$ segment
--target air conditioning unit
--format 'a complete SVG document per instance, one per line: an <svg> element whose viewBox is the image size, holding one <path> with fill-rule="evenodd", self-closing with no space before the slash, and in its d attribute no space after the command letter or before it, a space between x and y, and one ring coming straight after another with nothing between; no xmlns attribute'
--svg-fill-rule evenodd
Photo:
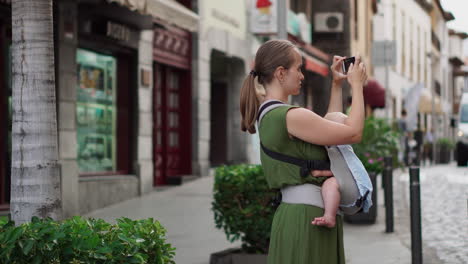
<svg viewBox="0 0 468 264"><path fill-rule="evenodd" d="M344 22L343 13L337 12L320 12L315 14L314 19L314 32L332 32L338 33L343 32L344 28Z"/></svg>

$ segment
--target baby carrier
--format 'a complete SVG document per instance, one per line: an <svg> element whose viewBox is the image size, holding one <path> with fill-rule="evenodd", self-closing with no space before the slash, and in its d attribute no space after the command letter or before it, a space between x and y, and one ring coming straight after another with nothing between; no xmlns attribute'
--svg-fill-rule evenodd
<svg viewBox="0 0 468 264"><path fill-rule="evenodd" d="M372 204L371 198L372 190L372 185L369 177L363 165L355 155L351 146L347 145L332 146L326 147L328 153L329 161L315 160L306 160L290 156L268 149L260 141L262 151L271 158L279 161L289 163L300 167L300 177L306 177L314 170L331 170L339 185L341 196L340 204L339 208L341 212L348 215L352 215L362 211L367 212ZM323 204L322 197L319 195L321 187L309 184L285 187L281 191L284 202L293 201L293 203L302 203L314 205L323 208ZM274 100L264 102L260 107L257 119L258 126L263 117L270 111L278 107L285 106L285 104L279 101Z"/></svg>

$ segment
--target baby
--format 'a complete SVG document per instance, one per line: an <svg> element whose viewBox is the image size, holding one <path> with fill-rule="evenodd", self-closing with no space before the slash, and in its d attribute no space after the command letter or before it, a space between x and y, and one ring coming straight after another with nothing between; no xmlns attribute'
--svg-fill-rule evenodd
<svg viewBox="0 0 468 264"><path fill-rule="evenodd" d="M338 183L335 177L329 177L323 184L321 189L322 191L322 198L324 202L325 211L323 217L316 217L312 222L313 225L321 226L325 226L331 228L335 226L336 222L336 214L338 209L341 196ZM332 112L327 114L324 118L334 122L343 124L348 116L340 112Z"/></svg>

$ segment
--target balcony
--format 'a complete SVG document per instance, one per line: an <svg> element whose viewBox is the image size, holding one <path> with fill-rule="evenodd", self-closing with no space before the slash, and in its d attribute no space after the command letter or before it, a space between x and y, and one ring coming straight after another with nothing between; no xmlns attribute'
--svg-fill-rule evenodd
<svg viewBox="0 0 468 264"><path fill-rule="evenodd" d="M432 43L436 48L439 52L441 50L441 46L439 38L437 36L433 30L431 33L431 37Z"/></svg>
<svg viewBox="0 0 468 264"><path fill-rule="evenodd" d="M429 13L432 9L433 7L432 0L415 0L415 2L419 4L424 10Z"/></svg>
<svg viewBox="0 0 468 264"><path fill-rule="evenodd" d="M435 80L434 83L434 89L435 93L439 96L441 96L441 85L439 81L437 80Z"/></svg>

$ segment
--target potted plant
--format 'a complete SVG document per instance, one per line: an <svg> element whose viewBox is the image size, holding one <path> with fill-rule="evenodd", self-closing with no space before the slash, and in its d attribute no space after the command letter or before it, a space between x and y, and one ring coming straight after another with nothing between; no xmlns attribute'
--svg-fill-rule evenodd
<svg viewBox="0 0 468 264"><path fill-rule="evenodd" d="M455 143L451 140L448 138L439 138L436 142L437 146L436 150L438 150L438 163L446 164L450 163L451 153L455 147Z"/></svg>
<svg viewBox="0 0 468 264"><path fill-rule="evenodd" d="M216 168L214 188L214 199L212 203L216 227L224 231L228 240L232 242L237 240L241 240L242 244L241 248L230 249L211 254L210 264L231 263L233 264L240 263L244 264L253 263L259 264L266 263L266 255L268 250L271 226L276 207L274 202L279 192L274 190L269 190L261 165L249 165L244 164L240 165L224 166Z"/></svg>
<svg viewBox="0 0 468 264"><path fill-rule="evenodd" d="M393 156L393 166L399 166L397 158L399 139L400 134L384 119L371 117L365 120L363 133L361 142L353 145L353 149L363 164L367 171L374 187L372 197L373 205L368 213L363 213L363 212L350 216L345 216L345 221L353 223L374 223L377 215L377 192L376 179L377 175L382 173L384 168L384 157Z"/></svg>

